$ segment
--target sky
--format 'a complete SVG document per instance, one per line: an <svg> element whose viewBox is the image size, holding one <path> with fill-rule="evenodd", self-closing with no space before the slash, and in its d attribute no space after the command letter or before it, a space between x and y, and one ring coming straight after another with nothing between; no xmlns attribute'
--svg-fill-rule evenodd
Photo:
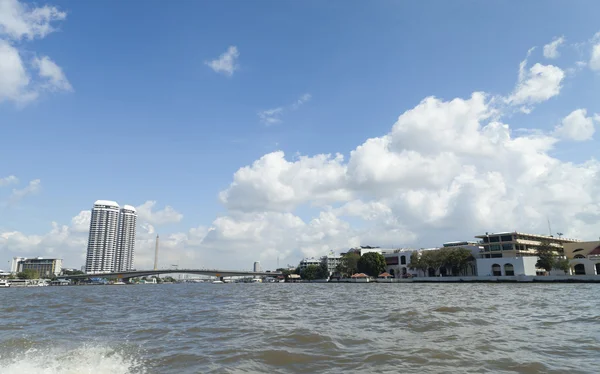
<svg viewBox="0 0 600 374"><path fill-rule="evenodd" d="M258 260L266 270L359 245L420 248L439 246L446 241L467 240L486 232L517 231L595 240L600 236L600 172L598 130L600 123L600 2L592 1L509 2L505 1L260 1L36 1L0 0L0 269L9 267L12 256L63 258L66 268L84 265L90 214L94 201L102 199L138 207L136 269L148 268L153 265L155 236L160 235L159 267L204 267L247 270Z"/></svg>

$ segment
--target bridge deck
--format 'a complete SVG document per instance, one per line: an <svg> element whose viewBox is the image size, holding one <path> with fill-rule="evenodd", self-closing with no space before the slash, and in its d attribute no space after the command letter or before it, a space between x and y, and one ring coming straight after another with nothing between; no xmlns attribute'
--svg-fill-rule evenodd
<svg viewBox="0 0 600 374"><path fill-rule="evenodd" d="M278 276L283 274L280 272L259 272L243 271L229 270L207 269L160 269L152 270L140 270L121 272L91 274L73 275L60 277L60 278L71 279L100 278L129 278L142 277L151 275L170 274L190 274L214 276L219 277L242 276Z"/></svg>

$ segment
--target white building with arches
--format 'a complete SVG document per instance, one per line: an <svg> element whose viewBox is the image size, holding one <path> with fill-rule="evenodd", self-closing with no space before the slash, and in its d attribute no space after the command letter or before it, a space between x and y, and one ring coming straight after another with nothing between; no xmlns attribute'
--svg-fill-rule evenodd
<svg viewBox="0 0 600 374"><path fill-rule="evenodd" d="M571 270L570 271L572 275L600 275L600 241L588 241L590 242L566 243L564 245L564 249L565 255L570 261Z"/></svg>

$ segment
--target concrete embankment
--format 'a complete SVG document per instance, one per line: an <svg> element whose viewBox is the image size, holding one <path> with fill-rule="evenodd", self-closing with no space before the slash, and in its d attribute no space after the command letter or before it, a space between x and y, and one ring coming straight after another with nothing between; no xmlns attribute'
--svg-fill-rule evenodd
<svg viewBox="0 0 600 374"><path fill-rule="evenodd" d="M330 280L331 283L600 283L600 275L581 275L577 276L474 276L442 277L417 277L405 279L371 279L367 282L363 280L345 279L335 280Z"/></svg>

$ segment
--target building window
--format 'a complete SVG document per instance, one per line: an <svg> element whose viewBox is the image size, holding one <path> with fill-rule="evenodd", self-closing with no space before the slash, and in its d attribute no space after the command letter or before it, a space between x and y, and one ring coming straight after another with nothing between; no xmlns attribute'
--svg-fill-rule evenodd
<svg viewBox="0 0 600 374"><path fill-rule="evenodd" d="M580 254L576 255L573 257L576 259L585 259L585 256L584 256Z"/></svg>
<svg viewBox="0 0 600 374"><path fill-rule="evenodd" d="M585 265L581 264L578 264L574 266L574 271L575 275L585 275L586 273L585 269Z"/></svg>
<svg viewBox="0 0 600 374"><path fill-rule="evenodd" d="M493 264L491 268L493 277L494 276L501 276L502 274L501 270L501 266L497 264Z"/></svg>
<svg viewBox="0 0 600 374"><path fill-rule="evenodd" d="M503 242L512 241L512 236L510 235L503 235L505 236L501 236L501 241Z"/></svg>
<svg viewBox="0 0 600 374"><path fill-rule="evenodd" d="M502 244L502 250L513 250L513 244Z"/></svg>
<svg viewBox="0 0 600 374"><path fill-rule="evenodd" d="M490 245L490 250L493 251L497 251L501 249L501 246L498 244L492 244L494 245Z"/></svg>
<svg viewBox="0 0 600 374"><path fill-rule="evenodd" d="M406 265L406 255L405 257L404 255L400 257L400 261L401 265Z"/></svg>
<svg viewBox="0 0 600 374"><path fill-rule="evenodd" d="M512 264L508 263L504 265L504 269L506 277L507 276L514 276L514 267Z"/></svg>
<svg viewBox="0 0 600 374"><path fill-rule="evenodd" d="M500 241L500 237L496 236L492 236L494 237L490 237L489 240L491 242L498 242Z"/></svg>

